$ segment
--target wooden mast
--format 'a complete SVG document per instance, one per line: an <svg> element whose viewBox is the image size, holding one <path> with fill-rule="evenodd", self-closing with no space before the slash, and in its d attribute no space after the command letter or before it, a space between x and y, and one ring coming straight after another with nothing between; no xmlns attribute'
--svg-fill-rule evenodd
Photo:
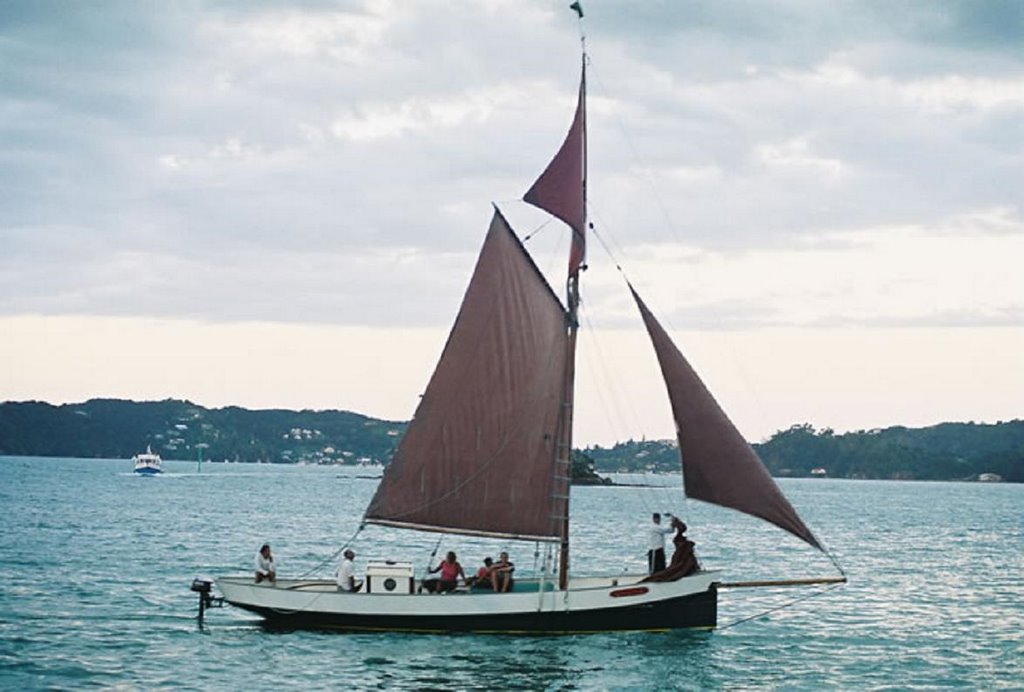
<svg viewBox="0 0 1024 692"><path fill-rule="evenodd" d="M569 517L570 513L572 432L573 426L575 362L578 327L579 287L579 272L583 265L577 262L570 265L566 287L568 336L561 423L556 468L556 474L563 473L567 477L566 488L565 509L560 532L559 589L564 590L568 588L569 556ZM582 57L580 97L580 105L582 117L582 146L583 228L572 230L574 236L570 247L575 248L578 242L583 247L586 224L587 146L585 98L586 94L586 61L585 38L581 33Z"/></svg>
<svg viewBox="0 0 1024 692"><path fill-rule="evenodd" d="M552 510L549 515L551 534L560 539L559 588L565 590L568 584L569 554L569 519L575 359L578 326L579 288L579 270L584 267L586 222L586 159L587 155L585 103L587 58L582 23L583 12L578 1L570 6L580 17L581 51L581 75L577 105L571 126L560 148L541 174L523 197L524 201L546 211L567 224L572 231L566 286L566 306L563 313L565 344L558 417L553 433L554 439L552 479Z"/></svg>
<svg viewBox="0 0 1024 692"><path fill-rule="evenodd" d="M577 315L578 301L578 273L569 277L567 284L568 310L568 327L567 358L565 373L565 388L563 394L562 415L556 467L556 474L560 475L564 474L566 487L565 509L560 534L559 585L560 590L565 590L568 585L569 553L569 525L571 485L571 464L575 357L578 327Z"/></svg>

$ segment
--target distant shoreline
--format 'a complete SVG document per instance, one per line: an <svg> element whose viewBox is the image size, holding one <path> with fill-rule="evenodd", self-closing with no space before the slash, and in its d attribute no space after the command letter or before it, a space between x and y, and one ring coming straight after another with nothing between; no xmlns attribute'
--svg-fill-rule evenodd
<svg viewBox="0 0 1024 692"><path fill-rule="evenodd" d="M1014 485L1022 482L1013 480L980 480L976 478L938 479L878 478L813 477L773 476L775 480L866 482L892 482L947 483L964 483L988 485ZM292 463L271 463L267 462L202 460L202 465L229 466L249 465L253 466L302 467L313 466L326 469L359 469L358 465L332 464L315 465ZM119 457L92 457L69 455L42 455L0 454L0 459L19 459L47 461L60 460L104 461L129 463L132 459ZM571 485L581 487L616 487L639 488L664 487L642 483L620 482L606 476L600 476L607 482L596 482L584 480L574 480ZM680 472L664 471L606 471L607 474L653 476L678 479ZM163 463L170 463L196 465L197 461L185 459L164 459ZM379 480L384 476L380 475L354 475L349 477L361 480Z"/></svg>
<svg viewBox="0 0 1024 692"><path fill-rule="evenodd" d="M347 411L250 410L232 406L211 409L181 400L142 402L114 399L94 399L80 403L57 405L37 401L0 403L0 455L128 459L149 447L166 459L232 461L238 463L264 463L379 467L392 458L404 434L408 422L382 420ZM995 423L945 423L916 430L899 426L837 434L829 428L816 429L808 424L794 425L753 446L773 478L824 478L848 480L926 480L1024 483L1024 420L1014 420ZM577 485L610 485L599 478L606 473L680 473L680 453L675 439L630 441L573 450L573 476Z"/></svg>

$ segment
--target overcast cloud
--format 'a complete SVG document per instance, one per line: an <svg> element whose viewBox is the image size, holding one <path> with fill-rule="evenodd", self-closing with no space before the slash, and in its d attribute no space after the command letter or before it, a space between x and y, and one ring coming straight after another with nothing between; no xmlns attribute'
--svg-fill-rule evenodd
<svg viewBox="0 0 1024 692"><path fill-rule="evenodd" d="M462 293L495 200L527 234L545 218L517 201L554 154L571 119L579 63L576 21L565 1L369 2L0 2L0 315L90 315L330 323L335 325L438 326L448 324ZM1024 2L602 2L585 3L590 64L590 204L597 231L671 324L700 329L798 325L993 326L1024 322ZM629 303L600 245L592 240L585 289L589 312L625 315ZM539 234L537 261L555 274L564 269L565 230L553 222Z"/></svg>

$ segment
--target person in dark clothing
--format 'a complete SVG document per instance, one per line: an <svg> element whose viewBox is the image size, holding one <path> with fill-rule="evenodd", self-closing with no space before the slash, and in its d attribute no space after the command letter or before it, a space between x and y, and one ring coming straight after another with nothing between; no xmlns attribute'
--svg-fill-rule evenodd
<svg viewBox="0 0 1024 692"><path fill-rule="evenodd" d="M655 582L662 582L673 581L697 572L700 568L694 550L695 544L684 535L687 529L686 524L676 517L672 518L672 528L677 531L673 538L674 552L668 567L647 577L642 581Z"/></svg>

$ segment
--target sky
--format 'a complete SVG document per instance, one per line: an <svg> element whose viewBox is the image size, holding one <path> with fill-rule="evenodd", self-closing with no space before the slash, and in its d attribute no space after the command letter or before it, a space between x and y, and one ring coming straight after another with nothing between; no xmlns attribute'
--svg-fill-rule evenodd
<svg viewBox="0 0 1024 692"><path fill-rule="evenodd" d="M519 200L559 147L572 118L580 70L580 23L564 0L257 2L0 2L0 400L82 401L89 398L188 399L203 405L351 410L394 421L411 418L456 314L495 203L508 217L560 294L568 249L568 229ZM583 276L576 444L674 436L664 387L619 270L633 282L746 437L754 442L801 422L842 431L954 421L996 422L1024 416L1024 12L1016 0L909 2L778 0L591 2L583 1L588 65L588 212L595 227Z"/></svg>

